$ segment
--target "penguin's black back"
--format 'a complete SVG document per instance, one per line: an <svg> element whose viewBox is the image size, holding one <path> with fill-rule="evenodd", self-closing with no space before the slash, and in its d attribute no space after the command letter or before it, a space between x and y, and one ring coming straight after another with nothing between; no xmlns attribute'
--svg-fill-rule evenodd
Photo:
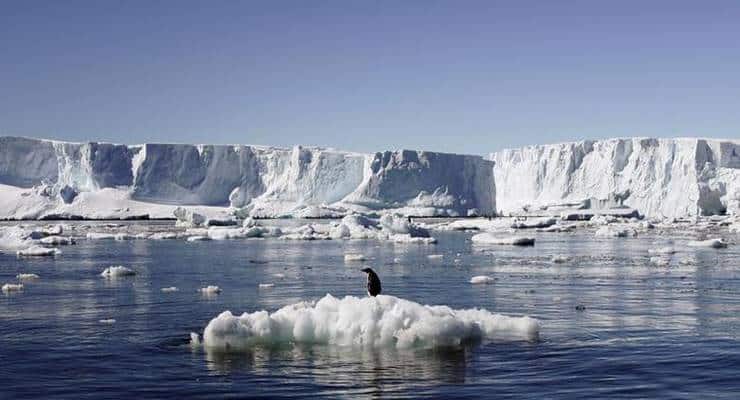
<svg viewBox="0 0 740 400"><path fill-rule="evenodd" d="M381 287L381 283L379 277L371 269L368 273L367 289L369 295L374 297L381 293L382 288Z"/></svg>

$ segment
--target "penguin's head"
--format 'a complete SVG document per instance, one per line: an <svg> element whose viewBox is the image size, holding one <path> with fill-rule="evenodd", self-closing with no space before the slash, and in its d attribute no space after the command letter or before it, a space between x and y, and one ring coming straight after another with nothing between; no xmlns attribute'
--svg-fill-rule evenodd
<svg viewBox="0 0 740 400"><path fill-rule="evenodd" d="M372 272L375 272L370 268L365 268L361 270L361 272L368 273L368 274Z"/></svg>

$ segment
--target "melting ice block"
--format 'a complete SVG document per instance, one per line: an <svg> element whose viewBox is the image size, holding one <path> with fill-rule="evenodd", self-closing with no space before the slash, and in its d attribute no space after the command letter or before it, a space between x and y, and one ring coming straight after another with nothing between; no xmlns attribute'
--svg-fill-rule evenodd
<svg viewBox="0 0 740 400"><path fill-rule="evenodd" d="M328 294L317 302L302 302L286 306L272 313L261 311L236 316L229 311L225 311L210 321L204 330L203 343L207 348L225 350L242 350L258 345L271 345L279 343L322 344L338 346L411 348L415 347L430 348L452 346L485 339L534 340L538 338L540 326L538 321L529 317L511 317L492 313L483 309L454 309L444 306L429 306L392 296L383 295L361 298L350 296L338 299Z"/></svg>

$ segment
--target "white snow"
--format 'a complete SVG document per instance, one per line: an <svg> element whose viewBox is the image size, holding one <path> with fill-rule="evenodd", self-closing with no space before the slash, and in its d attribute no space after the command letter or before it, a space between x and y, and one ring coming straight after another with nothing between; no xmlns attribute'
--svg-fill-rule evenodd
<svg viewBox="0 0 740 400"><path fill-rule="evenodd" d="M384 295L361 298L351 296L336 298L328 294L317 302L302 302L286 306L272 313L262 311L236 316L229 311L225 311L210 321L203 332L203 342L206 348L237 351L260 345L269 345L281 343L310 344L372 348L388 347L405 348L417 347L430 348L456 346L469 341L498 338L516 340L537 340L540 328L538 321L528 317L510 317L492 313L483 309L467 309L457 310L444 306L428 306L391 296Z"/></svg>
<svg viewBox="0 0 740 400"><path fill-rule="evenodd" d="M107 278L115 278L119 277L132 276L137 273L133 270L124 266L111 266L106 268L100 275Z"/></svg>
<svg viewBox="0 0 740 400"><path fill-rule="evenodd" d="M499 245L510 245L525 246L534 245L536 239L532 237L512 236L514 237L504 237L485 232L474 235L471 239L472 242L476 244L481 244L488 245L486 244Z"/></svg>
<svg viewBox="0 0 740 400"><path fill-rule="evenodd" d="M470 279L470 283L473 284L489 284L495 282L495 279L492 277L484 275L478 275L480 276L475 276Z"/></svg>

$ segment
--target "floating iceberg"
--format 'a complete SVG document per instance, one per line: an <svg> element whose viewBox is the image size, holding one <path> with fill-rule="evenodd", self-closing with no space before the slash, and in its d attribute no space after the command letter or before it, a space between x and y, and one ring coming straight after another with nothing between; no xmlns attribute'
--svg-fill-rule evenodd
<svg viewBox="0 0 740 400"><path fill-rule="evenodd" d="M486 339L537 340L540 328L538 321L528 317L512 317L495 314L483 309L471 309L457 310L444 306L428 306L391 296L382 295L375 297L358 298L351 296L336 298L328 294L317 302L302 302L286 306L272 313L262 311L236 316L229 311L225 311L209 322L203 333L203 343L207 348L228 351L238 351L261 345L271 345L280 343L317 344L370 348L386 347L407 348L417 347L428 348L455 346Z"/></svg>

